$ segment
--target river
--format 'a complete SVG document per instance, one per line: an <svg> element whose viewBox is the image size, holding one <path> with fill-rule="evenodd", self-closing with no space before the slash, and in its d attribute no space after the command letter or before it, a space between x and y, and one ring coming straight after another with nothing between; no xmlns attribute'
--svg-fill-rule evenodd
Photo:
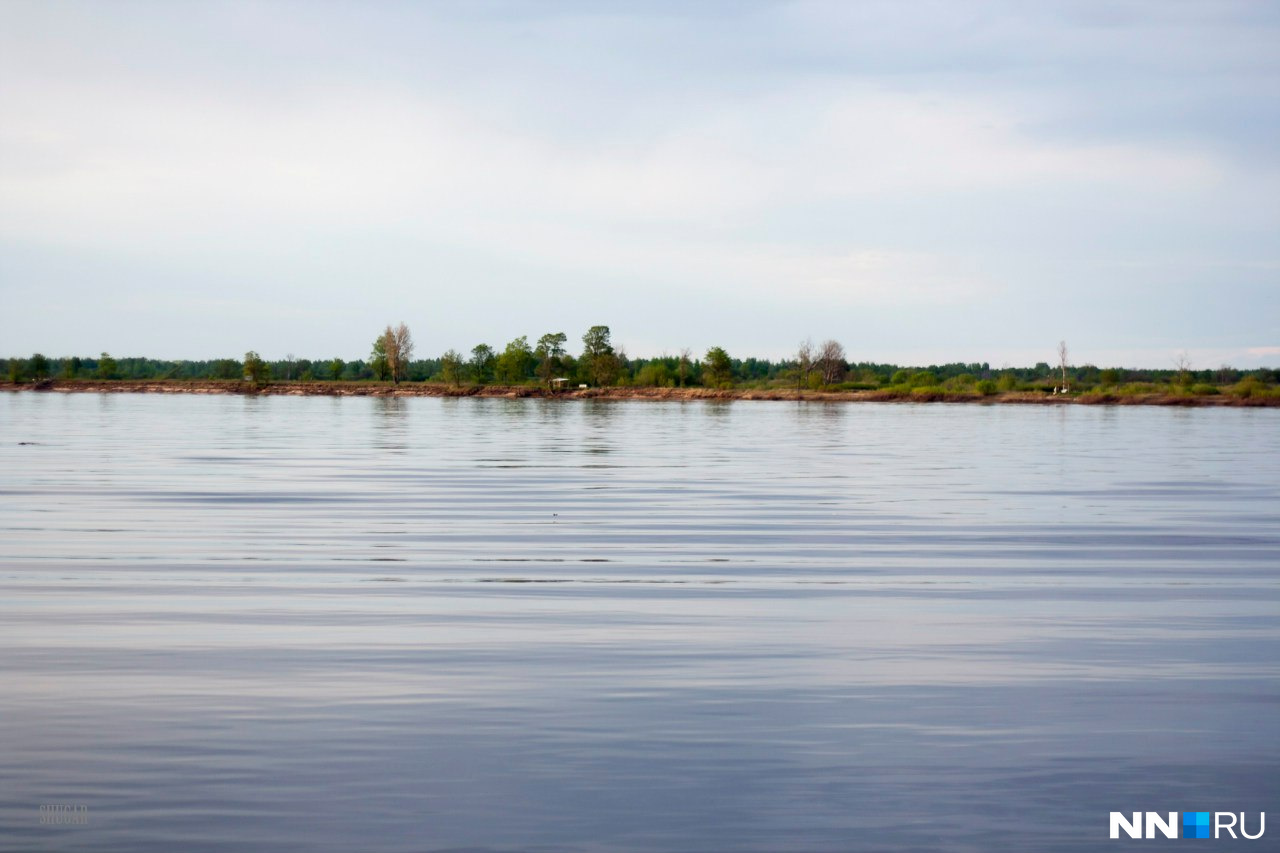
<svg viewBox="0 0 1280 853"><path fill-rule="evenodd" d="M595 851L1095 850L1106 846L1109 811L1216 810L1255 813L1280 807L1280 410L746 402L643 402L5 393L0 408L0 850ZM55 803L73 806L73 821L45 821Z"/></svg>

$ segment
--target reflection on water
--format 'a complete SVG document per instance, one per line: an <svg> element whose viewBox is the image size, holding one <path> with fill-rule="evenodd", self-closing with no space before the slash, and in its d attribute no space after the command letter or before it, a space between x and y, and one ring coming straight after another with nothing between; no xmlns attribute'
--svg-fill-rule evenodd
<svg viewBox="0 0 1280 853"><path fill-rule="evenodd" d="M405 399L394 397L376 397L374 401L374 415L372 420L375 448L396 452L408 451L410 423Z"/></svg>
<svg viewBox="0 0 1280 853"><path fill-rule="evenodd" d="M370 398L366 399L24 394L0 397L0 850L881 850L1096 849L1110 810L1265 810L1276 802L1280 687L1280 412L1086 408ZM39 826L39 805L87 805L87 826Z"/></svg>

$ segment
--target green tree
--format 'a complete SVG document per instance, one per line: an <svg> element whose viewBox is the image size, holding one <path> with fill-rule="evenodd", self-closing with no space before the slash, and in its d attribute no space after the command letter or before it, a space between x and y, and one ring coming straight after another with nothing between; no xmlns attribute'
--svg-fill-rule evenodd
<svg viewBox="0 0 1280 853"><path fill-rule="evenodd" d="M617 365L618 371L615 377L615 383L622 385L630 384L631 374L631 363L623 347L619 345L615 352L615 360Z"/></svg>
<svg viewBox="0 0 1280 853"><path fill-rule="evenodd" d="M620 367L618 360L611 342L611 333L608 326L598 325L590 328L583 338L584 349L580 362L581 367L594 385L603 386L611 384L616 380Z"/></svg>
<svg viewBox="0 0 1280 853"><path fill-rule="evenodd" d="M25 360L21 359L13 358L8 360L8 378L11 383L21 383L25 378Z"/></svg>
<svg viewBox="0 0 1280 853"><path fill-rule="evenodd" d="M560 358L561 371L561 375L569 379L577 381L581 381L582 378L576 358L571 354L567 353Z"/></svg>
<svg viewBox="0 0 1280 853"><path fill-rule="evenodd" d="M462 354L451 348L441 356L441 373L444 381L458 387L461 383L464 376L465 363Z"/></svg>
<svg viewBox="0 0 1280 853"><path fill-rule="evenodd" d="M371 351L370 366L376 379L380 381L385 381L392 375L386 347L386 337L385 333L376 337Z"/></svg>
<svg viewBox="0 0 1280 853"><path fill-rule="evenodd" d="M495 365L495 373L500 382L510 384L522 382L531 374L534 363L534 356L526 336L520 336L509 343L502 354L497 359Z"/></svg>
<svg viewBox="0 0 1280 853"><path fill-rule="evenodd" d="M212 366L212 374L213 378L218 379L231 380L244 378L244 371L241 362L231 359L217 359Z"/></svg>
<svg viewBox="0 0 1280 853"><path fill-rule="evenodd" d="M83 360L79 357L71 357L62 359L62 374L64 379L75 379L83 365Z"/></svg>
<svg viewBox="0 0 1280 853"><path fill-rule="evenodd" d="M46 356L38 352L33 354L29 362L29 369L33 378L37 380L43 379L47 377L49 373L49 361Z"/></svg>
<svg viewBox="0 0 1280 853"><path fill-rule="evenodd" d="M642 367L637 373L635 383L640 386L663 387L669 387L673 385L670 371L666 364L659 360L651 360Z"/></svg>
<svg viewBox="0 0 1280 853"><path fill-rule="evenodd" d="M116 360L111 357L108 353L102 352L99 356L96 374L99 379L116 379L118 375L118 368Z"/></svg>
<svg viewBox="0 0 1280 853"><path fill-rule="evenodd" d="M487 344L482 343L474 346L471 353L470 368L473 380L481 384L485 384L493 380L496 357L494 350Z"/></svg>
<svg viewBox="0 0 1280 853"><path fill-rule="evenodd" d="M344 359L334 357L328 364L328 374L330 379L334 381L340 380L346 367Z"/></svg>
<svg viewBox="0 0 1280 853"><path fill-rule="evenodd" d="M537 374L544 384L549 386L553 377L562 367L561 361L565 354L564 346L568 339L564 332L545 334L540 338L534 353L538 360Z"/></svg>
<svg viewBox="0 0 1280 853"><path fill-rule="evenodd" d="M243 365L243 378L259 386L264 385L270 380L270 367L255 351L250 351L245 354Z"/></svg>
<svg viewBox="0 0 1280 853"><path fill-rule="evenodd" d="M713 347L708 350L704 359L707 384L716 387L729 387L732 383L732 362L726 351L720 347Z"/></svg>

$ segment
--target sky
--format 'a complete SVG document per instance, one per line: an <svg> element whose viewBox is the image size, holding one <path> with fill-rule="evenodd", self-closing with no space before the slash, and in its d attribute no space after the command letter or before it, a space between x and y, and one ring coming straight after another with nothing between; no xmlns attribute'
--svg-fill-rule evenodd
<svg viewBox="0 0 1280 853"><path fill-rule="evenodd" d="M1280 366L1280 5L1273 2L748 2L26 2L0 1L0 355L142 355L161 358L363 357L387 323L407 322L422 357L561 330L576 344L589 325L606 324L632 357L724 346L734 357L787 357L804 338L840 340L852 361L1024 365L1053 361L1063 339L1075 364L1169 368L1184 351L1196 368Z"/></svg>

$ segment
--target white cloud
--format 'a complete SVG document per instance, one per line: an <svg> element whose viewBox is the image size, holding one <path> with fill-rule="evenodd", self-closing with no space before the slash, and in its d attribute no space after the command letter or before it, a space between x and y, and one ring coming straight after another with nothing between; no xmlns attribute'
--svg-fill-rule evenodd
<svg viewBox="0 0 1280 853"><path fill-rule="evenodd" d="M10 293L87 286L75 265L114 270L117 287L138 295L165 288L175 316L205 288L286 307L318 301L340 309L357 283L366 302L451 313L450 326L485 335L493 317L460 289L478 289L525 320L532 290L656 327L676 322L636 293L663 290L668 305L732 304L737 338L752 343L776 329L786 345L823 310L862 306L872 333L896 347L900 328L945 347L1036 344L1049 326L1138 345L1266 340L1275 320L1274 161L1224 143L1247 123L1233 118L1240 82L1266 78L1254 35L1237 63L1226 39L1248 35L1228 14L1214 32L1215 78L1180 56L1181 35L1133 15L1123 27L1098 26L1053 9L1018 15L940 4L925 15L888 4L782 5L684 14L576 14L572 9L446 15L434 7L318 7L304 15L254 6L249 19L216 5L194 12L155 5L111 16L88 4L71 16L46 6L15 13L0 41L0 237ZM102 287L84 293L85 325L132 322L95 300ZM1103 122L1073 124L1081 105L1108 104ZM1201 88L1194 121L1181 115L1188 80ZM1144 87L1112 94L1139 64ZM1155 123L1128 133L1127 105ZM7 338L31 333L0 325ZM1168 65L1179 82L1161 85Z"/></svg>
<svg viewBox="0 0 1280 853"><path fill-rule="evenodd" d="M615 146L587 147L548 135L479 121L455 104L372 90L329 91L294 104L225 103L212 94L177 99L170 93L84 87L31 89L6 97L2 147L0 223L7 234L66 233L67 223L78 223L84 239L150 239L160 231L246 228L280 219L322 224L414 222L444 229L459 216L576 217L590 222L697 223L718 216L737 221L778 208L799 209L834 198L871 199L896 195L1096 183L1131 187L1201 186L1213 180L1218 168L1204 156L1115 145L1065 147L1041 143L1020 133L1015 118L987 105L884 92L792 92L728 104L695 123Z"/></svg>
<svg viewBox="0 0 1280 853"><path fill-rule="evenodd" d="M718 297L772 305L791 299L830 307L952 304L987 296L998 290L972 258L927 252L892 251L868 247L845 247L836 252L823 247L738 241L723 237L692 239L664 230L656 232L606 225L518 220L486 220L458 237L478 251L494 244L532 264L561 274L565 281L583 281L582 294L598 293L598 276L618 274L679 290L699 290Z"/></svg>
<svg viewBox="0 0 1280 853"><path fill-rule="evenodd" d="M886 248L851 235L847 240L760 239L740 231L781 211L804 217L810 208L842 200L875 205L877 199L1096 182L1114 186L1198 186L1213 178L1215 166L1202 157L1121 147L1054 147L1021 135L1015 119L989 105L880 91L834 92L821 88L731 102L685 126L616 146L588 147L524 128L482 122L454 103L368 89L330 91L286 105L220 100L214 93L122 90L108 85L33 89L7 95L3 106L13 119L0 134L0 226L9 237L103 247L150 256L227 250L248 257L305 251L307 243L347 239L354 254L372 251L351 234L383 231L464 247L518 262L594 276L627 272L768 301L785 291L840 305L948 304L988 295L997 290L972 261L922 248Z"/></svg>

